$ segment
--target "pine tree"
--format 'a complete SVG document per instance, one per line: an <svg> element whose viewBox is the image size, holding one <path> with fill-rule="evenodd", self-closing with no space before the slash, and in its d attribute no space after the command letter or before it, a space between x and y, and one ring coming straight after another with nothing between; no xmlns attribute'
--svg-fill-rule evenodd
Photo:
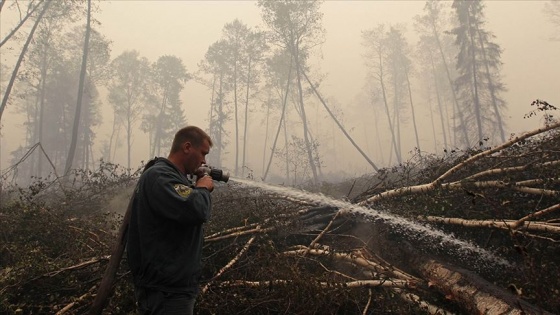
<svg viewBox="0 0 560 315"><path fill-rule="evenodd" d="M460 109L464 114L463 126L477 139L479 145L483 145L485 138L493 142L497 140L505 141L504 123L502 118L505 107L505 101L500 97L500 93L506 90L501 81L500 73L501 61L501 48L493 40L495 35L485 30L484 7L481 1L463 1L455 0L452 6L455 10L459 24L452 32L456 37L456 43L460 49L457 58L457 68L459 75L455 81L458 94ZM466 143L466 139L462 139L464 145L472 145L472 143ZM494 139L496 134L500 135L501 139Z"/></svg>

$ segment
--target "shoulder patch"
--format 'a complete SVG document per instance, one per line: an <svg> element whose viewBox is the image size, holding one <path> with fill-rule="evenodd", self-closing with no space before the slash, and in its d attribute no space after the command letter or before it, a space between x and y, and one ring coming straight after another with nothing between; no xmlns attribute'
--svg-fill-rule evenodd
<svg viewBox="0 0 560 315"><path fill-rule="evenodd" d="M173 186L176 192L182 197L186 197L191 194L192 189L189 187L183 184L174 184Z"/></svg>

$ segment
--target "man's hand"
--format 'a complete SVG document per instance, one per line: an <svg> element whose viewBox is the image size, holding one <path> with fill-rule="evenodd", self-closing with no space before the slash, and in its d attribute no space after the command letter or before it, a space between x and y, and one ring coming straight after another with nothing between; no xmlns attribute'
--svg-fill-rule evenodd
<svg viewBox="0 0 560 315"><path fill-rule="evenodd" d="M208 175L204 175L204 176L197 178L197 180L195 184L195 187L203 187L207 189L211 192L212 192L214 188L214 184L212 178Z"/></svg>

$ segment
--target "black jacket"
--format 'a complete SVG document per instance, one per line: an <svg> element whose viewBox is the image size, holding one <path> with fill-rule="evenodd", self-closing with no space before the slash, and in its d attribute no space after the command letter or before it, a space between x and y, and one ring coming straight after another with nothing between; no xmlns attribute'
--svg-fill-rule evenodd
<svg viewBox="0 0 560 315"><path fill-rule="evenodd" d="M191 183L170 161L164 158L158 158L153 166L148 168L141 176L135 189L128 234L127 251L128 261L136 286L157 289L163 291L180 293L190 291L197 285L201 269L201 254L203 239L203 224L210 218L211 202L210 192L204 188L192 188Z"/></svg>

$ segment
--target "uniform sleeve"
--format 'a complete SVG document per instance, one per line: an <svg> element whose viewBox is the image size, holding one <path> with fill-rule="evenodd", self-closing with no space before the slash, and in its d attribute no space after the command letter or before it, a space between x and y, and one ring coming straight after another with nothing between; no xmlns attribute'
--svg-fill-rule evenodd
<svg viewBox="0 0 560 315"><path fill-rule="evenodd" d="M202 188L193 188L186 185L178 179L168 174L160 174L154 182L149 193L153 196L150 199L151 207L157 211L159 215L182 224L191 225L197 225L207 222L210 216L211 202L210 192L206 189Z"/></svg>

